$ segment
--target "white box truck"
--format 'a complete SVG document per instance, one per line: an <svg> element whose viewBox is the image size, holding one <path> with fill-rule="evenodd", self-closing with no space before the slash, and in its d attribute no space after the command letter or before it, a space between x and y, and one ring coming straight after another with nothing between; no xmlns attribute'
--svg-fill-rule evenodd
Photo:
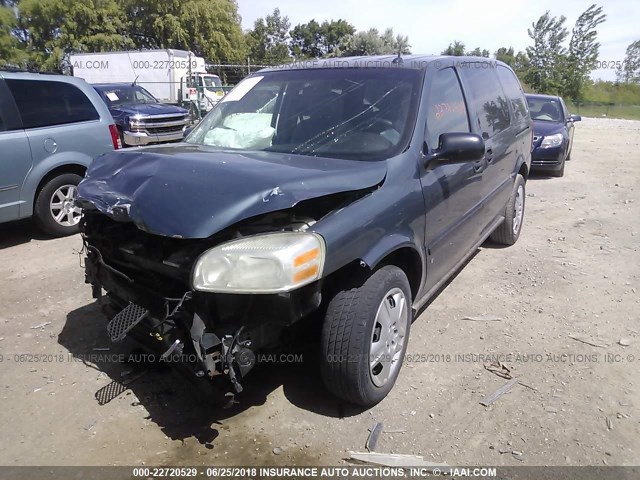
<svg viewBox="0 0 640 480"><path fill-rule="evenodd" d="M135 83L143 87L161 102L184 106L197 99L200 110L209 111L223 96L222 86L219 76L206 73L204 59L188 51L171 49L89 53L78 53L69 55L73 76L83 78L89 83Z"/></svg>

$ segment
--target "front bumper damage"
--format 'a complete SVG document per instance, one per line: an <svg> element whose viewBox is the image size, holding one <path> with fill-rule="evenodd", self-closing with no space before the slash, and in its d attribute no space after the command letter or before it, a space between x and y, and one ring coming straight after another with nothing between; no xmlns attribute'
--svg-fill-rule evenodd
<svg viewBox="0 0 640 480"><path fill-rule="evenodd" d="M92 286L93 297L99 300L110 319L107 328L112 341L120 341L127 337L131 338L152 354L156 361L170 364L187 374L203 380L214 380L226 390L236 394L243 390L242 379L256 366L257 353L279 348L290 327L317 309L321 301L321 284L317 282L290 293L269 295L218 294L193 291L188 283L192 255L184 254L185 264L176 261L176 251L170 259L153 251L151 243L166 241L179 244L180 240L155 238L136 229L138 237L143 236L148 243L140 243L139 238L129 241L114 242L114 238L99 235L104 226L90 225L94 223L108 223L110 228L118 228L117 223L99 214L86 212L83 228L83 237L86 254L85 267L85 281ZM203 247L196 242L183 241L187 252L197 252ZM91 215L102 218L92 221Z"/></svg>

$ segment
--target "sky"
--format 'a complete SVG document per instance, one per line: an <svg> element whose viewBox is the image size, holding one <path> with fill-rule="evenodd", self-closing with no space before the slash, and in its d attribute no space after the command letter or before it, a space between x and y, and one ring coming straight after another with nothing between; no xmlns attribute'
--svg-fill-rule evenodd
<svg viewBox="0 0 640 480"><path fill-rule="evenodd" d="M397 33L408 35L412 53L439 54L454 40L462 41L469 50L477 47L488 49L492 54L501 46L513 46L516 51L523 50L532 43L526 31L548 9L553 17L564 15L567 19L565 25L570 32L579 15L596 0L540 0L536 1L514 0L509 1L493 0L439 0L324 0L316 1L292 0L238 0L243 29L251 29L255 20L272 12L275 7L279 8L282 14L288 16L292 26L314 20L318 21L344 19L361 31L376 27L380 32L390 27ZM603 7L608 20L598 27L598 40L600 44L600 61L624 61L627 45L640 38L640 3L636 0L600 0L597 4ZM594 70L591 76L595 79L615 80L615 68Z"/></svg>

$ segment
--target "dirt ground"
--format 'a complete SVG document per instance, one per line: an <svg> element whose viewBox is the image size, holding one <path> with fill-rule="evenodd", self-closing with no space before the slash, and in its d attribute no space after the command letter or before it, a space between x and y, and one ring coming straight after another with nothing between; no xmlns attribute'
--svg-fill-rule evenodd
<svg viewBox="0 0 640 480"><path fill-rule="evenodd" d="M79 255L80 236L54 240L43 238L27 221L0 226L0 465L343 465L348 451L363 451L369 428L377 421L384 424L377 451L423 455L425 459L455 465L640 465L640 248L640 122L586 118L576 129L574 151L563 178L532 177L527 184L525 224L519 242L512 248L483 247L413 324L406 362L394 390L379 406L363 411L341 403L324 393L312 355L304 355L304 362L263 365L253 372L237 405L224 411L196 402L187 382L163 371L151 371L132 382L110 402L103 388L120 379L127 366L111 361L116 351L106 337L105 322L84 283ZM517 385L488 408L479 404L482 398L508 382L483 367L487 354L497 356L528 387ZM483 315L501 319L496 321L463 319Z"/></svg>

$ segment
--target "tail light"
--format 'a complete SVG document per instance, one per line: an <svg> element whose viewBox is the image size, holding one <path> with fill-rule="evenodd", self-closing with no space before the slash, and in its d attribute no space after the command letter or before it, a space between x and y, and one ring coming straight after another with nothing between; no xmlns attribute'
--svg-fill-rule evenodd
<svg viewBox="0 0 640 480"><path fill-rule="evenodd" d="M123 148L123 147L117 127L115 124L111 124L110 126L109 124L109 130L114 150L120 149Z"/></svg>

